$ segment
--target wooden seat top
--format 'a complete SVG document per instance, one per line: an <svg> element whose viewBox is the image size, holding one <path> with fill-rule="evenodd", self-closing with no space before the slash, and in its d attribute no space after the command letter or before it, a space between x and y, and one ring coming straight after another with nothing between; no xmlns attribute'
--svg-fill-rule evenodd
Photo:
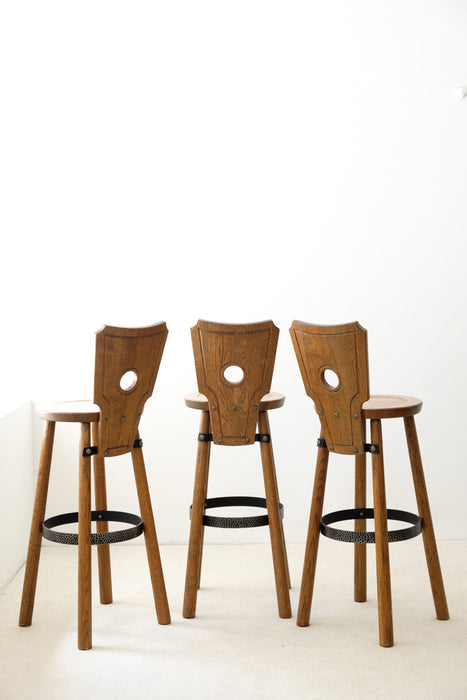
<svg viewBox="0 0 467 700"><path fill-rule="evenodd" d="M271 392L263 396L260 403L259 410L265 411L278 408L284 405L286 396L276 392ZM190 408L207 411L209 408L208 400L205 395L197 392L185 394L184 400L186 405Z"/></svg>
<svg viewBox="0 0 467 700"><path fill-rule="evenodd" d="M372 395L367 401L362 404L362 412L365 419L401 418L412 416L420 412L422 408L422 400L416 397L396 395Z"/></svg>
<svg viewBox="0 0 467 700"><path fill-rule="evenodd" d="M86 423L99 421L100 413L99 405L87 400L78 400L76 401L62 402L54 404L38 406L37 411L38 416L45 420L53 422L81 422Z"/></svg>

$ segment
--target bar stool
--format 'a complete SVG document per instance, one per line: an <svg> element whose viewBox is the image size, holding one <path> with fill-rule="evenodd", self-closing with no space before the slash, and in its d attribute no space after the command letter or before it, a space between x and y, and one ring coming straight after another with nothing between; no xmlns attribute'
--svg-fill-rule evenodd
<svg viewBox="0 0 467 700"><path fill-rule="evenodd" d="M284 405L285 395L270 392L279 330L271 321L248 324L232 324L214 323L200 320L191 330L199 393L185 395L186 406L201 411L193 501L191 508L191 521L183 612L185 618L195 618L197 597L200 581L204 526L229 528L252 527L269 525L279 614L281 618L291 618L289 572L282 523L283 507L279 499L268 415L268 411ZM211 442L220 446L251 446L259 441L266 498L239 496L207 498ZM206 510L228 506L263 507L268 514L242 517L227 517L207 515Z"/></svg>
<svg viewBox="0 0 467 700"><path fill-rule="evenodd" d="M313 399L321 424L321 435L318 441L318 452L297 619L298 626L309 625L318 546L320 533L333 539L355 543L354 597L357 602L366 601L366 543L375 543L376 557L379 625L379 644L384 647L393 647L393 630L389 551L388 543L412 538L422 533L437 619L450 619L448 611L415 424L414 416L422 410L422 400L406 396L370 396L366 330L357 323L331 326L323 326L294 321L290 329L291 336L307 395ZM403 417L419 515L386 508L385 483L381 420ZM355 456L355 508L322 515L329 452ZM374 509L366 508L366 451L372 455ZM355 520L355 531L337 529L333 524L345 520ZM410 524L402 529L388 531L388 519ZM366 518L375 520L375 532L366 532ZM371 444L366 443L366 419L371 425Z"/></svg>
<svg viewBox="0 0 467 700"><path fill-rule="evenodd" d="M94 401L76 401L39 408L38 415L46 421L39 468L19 620L19 626L31 626L42 538L65 544L78 545L78 649L90 649L92 645L91 576L91 544L98 545L98 562L101 604L112 603L112 595L109 544L135 538L144 532L149 567L157 616L159 624L170 624L170 616L147 479L138 427L145 402L152 394L168 333L165 322L150 326L132 329L104 326L96 335ZM74 422L81 423L79 453L79 511L51 517L44 521L56 422ZM125 512L107 510L105 470L105 458L131 453L141 517ZM91 511L91 455L94 461L95 510ZM54 529L59 526L78 522L78 534L64 532ZM109 533L108 521L123 523L132 526ZM91 534L91 521L96 522L97 533Z"/></svg>

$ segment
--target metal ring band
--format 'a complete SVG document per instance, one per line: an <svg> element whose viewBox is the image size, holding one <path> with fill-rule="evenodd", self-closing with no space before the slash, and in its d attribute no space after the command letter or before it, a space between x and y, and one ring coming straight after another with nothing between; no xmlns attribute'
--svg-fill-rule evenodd
<svg viewBox="0 0 467 700"><path fill-rule="evenodd" d="M108 544L126 541L138 537L143 531L143 524L140 516L124 512L100 510L91 512L91 520L95 522L105 522L109 521L127 523L132 524L134 527L112 532L91 533L91 545ZM45 539L63 544L78 545L78 534L55 531L53 528L62 525L73 523L77 523L79 519L78 512L73 512L54 516L45 520L42 524L42 534Z"/></svg>
<svg viewBox="0 0 467 700"><path fill-rule="evenodd" d="M268 514L255 516L226 517L220 516L211 516L205 514L203 517L203 523L205 526L221 528L248 528L265 526L269 524ZM267 508L266 498L243 496L233 496L229 497L221 497L205 499L205 509L213 508L237 506L241 506ZM279 503L279 515L282 520L284 516L284 508L283 504ZM190 506L190 519L191 517L192 506Z"/></svg>
<svg viewBox="0 0 467 700"><path fill-rule="evenodd" d="M346 520L374 519L374 509L352 509L337 511L323 516L320 525L320 530L323 535L329 538L336 540L355 543L375 543L375 532L365 531L360 532L329 527L329 524ZM421 519L418 515L404 511L391 509L387 509L387 519L411 523L411 527L388 531L388 541L392 542L408 540L420 534L422 527Z"/></svg>

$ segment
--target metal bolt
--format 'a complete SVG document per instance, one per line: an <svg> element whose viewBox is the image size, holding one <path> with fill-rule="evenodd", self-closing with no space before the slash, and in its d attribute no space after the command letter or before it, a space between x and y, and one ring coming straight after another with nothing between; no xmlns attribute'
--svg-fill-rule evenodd
<svg viewBox="0 0 467 700"><path fill-rule="evenodd" d="M211 405L211 407L210 407L212 411L215 411L216 409L216 405Z"/></svg>
<svg viewBox="0 0 467 700"><path fill-rule="evenodd" d="M223 438L221 436L218 440L219 443L222 443L223 442Z"/></svg>
<svg viewBox="0 0 467 700"><path fill-rule="evenodd" d="M353 451L356 455L358 452L358 448L354 447L353 450Z"/></svg>
<svg viewBox="0 0 467 700"><path fill-rule="evenodd" d="M121 416L121 422L125 422L126 418L125 416Z"/></svg>
<svg viewBox="0 0 467 700"><path fill-rule="evenodd" d="M330 445L329 448L329 450L333 451L334 450L334 446L332 445Z"/></svg>
<svg viewBox="0 0 467 700"><path fill-rule="evenodd" d="M320 415L320 417L323 413L323 411L322 410L318 410L318 415Z"/></svg>
<svg viewBox="0 0 467 700"><path fill-rule="evenodd" d="M376 451L376 449L374 445L371 445L370 450L370 452L375 453Z"/></svg>
<svg viewBox="0 0 467 700"><path fill-rule="evenodd" d="M264 442L268 442L268 437L269 436L265 435L262 437L262 441Z"/></svg>
<svg viewBox="0 0 467 700"><path fill-rule="evenodd" d="M108 420L107 418L103 418L102 421L105 425L108 421Z"/></svg>
<svg viewBox="0 0 467 700"><path fill-rule="evenodd" d="M256 405L254 405L253 408L254 411L258 410L258 406Z"/></svg>
<svg viewBox="0 0 467 700"><path fill-rule="evenodd" d="M245 437L245 443L249 443L250 442L250 438L249 437Z"/></svg>
<svg viewBox="0 0 467 700"><path fill-rule="evenodd" d="M359 414L357 413L355 413L353 417L355 418L353 419L357 419L359 418Z"/></svg>
<svg viewBox="0 0 467 700"><path fill-rule="evenodd" d="M335 417L340 417L340 416L339 412L336 412L334 413Z"/></svg>
<svg viewBox="0 0 467 700"><path fill-rule="evenodd" d="M109 452L109 449L106 449L104 453L104 456L108 456Z"/></svg>
<svg viewBox="0 0 467 700"><path fill-rule="evenodd" d="M231 405L231 410L234 411L238 410L237 409L237 406L233 405L232 407Z"/></svg>

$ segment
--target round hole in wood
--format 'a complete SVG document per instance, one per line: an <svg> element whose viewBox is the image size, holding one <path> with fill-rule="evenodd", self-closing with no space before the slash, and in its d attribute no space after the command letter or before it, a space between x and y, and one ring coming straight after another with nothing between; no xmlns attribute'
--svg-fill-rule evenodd
<svg viewBox="0 0 467 700"><path fill-rule="evenodd" d="M244 375L242 368L236 365L230 365L225 368L223 373L224 379L230 384L239 384L242 382Z"/></svg>
<svg viewBox="0 0 467 700"><path fill-rule="evenodd" d="M120 381L120 387L123 391L128 392L132 391L135 387L137 382L137 373L133 370L128 370L121 376Z"/></svg>
<svg viewBox="0 0 467 700"><path fill-rule="evenodd" d="M339 377L335 371L328 367L322 369L321 374L321 379L326 388L332 391L336 391L340 386L340 381Z"/></svg>

